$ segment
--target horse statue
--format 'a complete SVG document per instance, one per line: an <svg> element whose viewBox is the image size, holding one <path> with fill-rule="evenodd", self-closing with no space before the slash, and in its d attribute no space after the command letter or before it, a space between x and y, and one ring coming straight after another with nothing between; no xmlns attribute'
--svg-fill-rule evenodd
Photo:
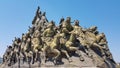
<svg viewBox="0 0 120 68"><path fill-rule="evenodd" d="M49 45L46 41L46 45L47 44L44 49L45 53L45 57L47 57L45 58L47 61L47 58L51 58L53 59L53 63L56 65L60 55L60 50L59 52L60 44L60 38L59 34L57 35L55 35L53 40L50 42L49 41Z"/></svg>
<svg viewBox="0 0 120 68"><path fill-rule="evenodd" d="M102 54L102 57L104 55L104 52L102 48L100 45L98 45L98 41L96 35L88 30L85 30L84 34L82 36L80 36L78 38L79 41L80 41L81 45L83 45L85 48L88 49L86 50L87 53L89 56L93 56L90 54L90 47L92 50L94 48L100 50L101 53ZM87 51L87 50L89 50Z"/></svg>
<svg viewBox="0 0 120 68"><path fill-rule="evenodd" d="M36 61L39 61L40 63L40 58L41 60L40 55L42 51L43 45L40 32L39 30L36 30L33 35L33 37L31 41L33 49L33 64L35 60Z"/></svg>
<svg viewBox="0 0 120 68"><path fill-rule="evenodd" d="M28 37L26 40L26 44L25 44L23 49L25 60L26 61L27 61L29 65L32 60L33 56L31 41L31 37Z"/></svg>
<svg viewBox="0 0 120 68"><path fill-rule="evenodd" d="M7 48L3 56L3 61L4 63L8 62L11 56L12 46L7 46Z"/></svg>
<svg viewBox="0 0 120 68"><path fill-rule="evenodd" d="M72 52L76 52L78 54L80 61L84 61L84 58L82 57L79 49L80 49L80 45L78 44L76 44L76 39L77 41L76 36L76 34L75 33L71 33L69 40L67 41L65 45L67 49L68 53ZM69 55L68 56L66 52L66 56L70 59Z"/></svg>

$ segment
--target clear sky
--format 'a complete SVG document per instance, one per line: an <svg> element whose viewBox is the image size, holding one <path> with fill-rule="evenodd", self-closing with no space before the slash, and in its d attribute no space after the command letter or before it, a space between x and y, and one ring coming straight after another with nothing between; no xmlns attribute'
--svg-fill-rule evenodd
<svg viewBox="0 0 120 68"><path fill-rule="evenodd" d="M0 0L0 56L2 56L7 46L8 45L12 44L12 39L13 41L14 37L21 37L21 34L27 32L28 26L31 26L31 23L34 17L37 7L40 6L41 10L46 12L47 17L49 21L52 20L54 20L57 25L59 21L62 16L65 18L68 16L69 16L72 18L72 22L73 21L77 19L80 21L80 25L83 27L89 27L93 25L94 25L98 26L98 30L105 33L107 38L109 47L114 57L115 61L120 62L120 0Z"/></svg>

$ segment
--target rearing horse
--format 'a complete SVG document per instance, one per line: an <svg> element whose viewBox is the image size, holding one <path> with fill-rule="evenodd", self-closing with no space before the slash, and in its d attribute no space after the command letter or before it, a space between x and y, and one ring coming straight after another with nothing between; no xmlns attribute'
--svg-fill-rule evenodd
<svg viewBox="0 0 120 68"><path fill-rule="evenodd" d="M59 35L55 35L53 40L52 40L48 46L48 43L44 50L45 52L46 58L53 57L54 57L53 60L54 64L56 64L59 56L60 56L60 50L59 52L60 44L60 36ZM47 42L46 41L46 43L47 43Z"/></svg>
<svg viewBox="0 0 120 68"><path fill-rule="evenodd" d="M81 54L79 48L80 50L79 46L80 48L80 45L76 44L76 34L75 33L71 33L69 40L67 41L65 45L67 49L68 52L77 52L78 56L79 54L79 59L82 61L84 61L84 59ZM70 56L66 53L65 53L68 59L69 58L70 60Z"/></svg>
<svg viewBox="0 0 120 68"><path fill-rule="evenodd" d="M98 45L97 37L96 37L94 33L87 31L84 33L84 37L80 37L78 38L81 43L85 48L86 46L88 50L89 49L93 47L98 48L102 54L103 56L104 54L104 52L100 45ZM88 54L90 55L89 52Z"/></svg>

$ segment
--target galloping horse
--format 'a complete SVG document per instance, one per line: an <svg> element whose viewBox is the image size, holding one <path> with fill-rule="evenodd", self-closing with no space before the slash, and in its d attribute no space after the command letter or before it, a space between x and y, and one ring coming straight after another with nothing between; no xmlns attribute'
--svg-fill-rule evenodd
<svg viewBox="0 0 120 68"><path fill-rule="evenodd" d="M33 64L34 62L35 61L39 61L40 63L40 55L43 47L42 40L40 36L40 33L37 29L33 35L34 37L33 36L32 41L33 53Z"/></svg>
<svg viewBox="0 0 120 68"><path fill-rule="evenodd" d="M47 46L44 48L46 59L47 61L47 58L51 57L55 57L53 59L54 64L57 64L57 61L60 55L60 50L59 52L60 44L60 38L59 34L57 35L55 35L53 40L50 42L49 41L49 45L46 41Z"/></svg>
<svg viewBox="0 0 120 68"><path fill-rule="evenodd" d="M23 53L24 51L25 59L27 59L27 62L30 63L33 57L32 56L33 52L32 52L31 39L32 38L28 37L25 45L24 46Z"/></svg>
<svg viewBox="0 0 120 68"><path fill-rule="evenodd" d="M89 31L85 31L87 32L84 32L84 36L83 37L79 37L78 39L81 43L82 45L88 49L93 48L98 48L102 54L103 56L104 54L103 50L99 44L98 46L98 40L96 35L95 37L95 34ZM90 55L89 52L88 54Z"/></svg>
<svg viewBox="0 0 120 68"><path fill-rule="evenodd" d="M79 48L80 50L79 46L80 48L80 45L76 44L76 34L75 33L71 33L69 40L66 42L65 46L67 47L67 51L70 52L76 52L79 56L81 58L78 58L82 61L84 61L84 59L81 55ZM68 53L65 53L68 59L69 58L70 60L70 56L68 55L66 54Z"/></svg>

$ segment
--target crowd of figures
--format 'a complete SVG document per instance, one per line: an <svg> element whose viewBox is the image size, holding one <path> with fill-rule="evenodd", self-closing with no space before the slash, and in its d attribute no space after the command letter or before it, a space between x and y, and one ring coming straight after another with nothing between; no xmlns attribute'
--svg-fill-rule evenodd
<svg viewBox="0 0 120 68"><path fill-rule="evenodd" d="M36 14L32 22L32 26L30 27L29 28L27 33L23 33L22 36L22 38L16 38L13 40L13 44L9 46L8 47L4 55L3 56L3 63L9 62L8 63L9 66L15 64L16 62L20 63L20 61L24 63L25 62L31 63L33 64L37 61L40 65L45 63L50 60L51 61L56 65L63 61L61 60L63 57L67 59L70 62L72 62L71 56L76 55L79 57L80 61L84 61L85 60L82 56L80 51L82 51L87 55L90 57L92 57L91 50L95 51L100 57L103 57L103 60L110 59L113 63L114 61L108 47L108 43L107 41L104 33L99 33L99 31L97 31L97 27L95 26L93 26L89 28L84 28L79 25L80 24L78 20L75 20L73 26L71 23L71 18L69 17L65 18L67 19L61 18L59 25L60 26L56 26L54 21L51 21L49 22L46 17L46 13L45 12L43 13L41 12L39 6L36 12L36 13Z"/></svg>

